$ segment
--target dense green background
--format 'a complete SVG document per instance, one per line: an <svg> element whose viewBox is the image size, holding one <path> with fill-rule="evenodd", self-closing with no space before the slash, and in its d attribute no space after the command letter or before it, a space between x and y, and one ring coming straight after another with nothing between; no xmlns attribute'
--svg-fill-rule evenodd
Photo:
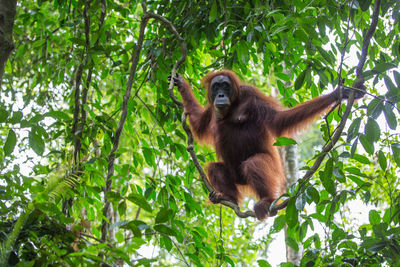
<svg viewBox="0 0 400 267"><path fill-rule="evenodd" d="M301 265L395 266L400 264L400 196L399 192L400 158L399 114L400 102L400 1L382 0L378 25L371 42L364 70L368 95L354 106L343 135L317 172L293 201L274 218L267 219L274 225L266 228L253 218L241 219L229 208L206 204L208 194L186 149L186 136L180 121L182 111L170 98L168 91L168 75L181 55L179 42L162 21L150 19L146 25L142 50L138 41L143 9L140 2L132 1L68 0L38 1L25 0L18 3L13 35L15 46L6 66L0 93L0 221L1 261L22 266L72 265L97 266L102 262L112 265L199 266L269 266L266 252L273 237L287 225L286 244L296 250L301 243L305 246ZM146 10L170 20L187 45L188 56L178 71L193 84L195 94L202 103L206 102L205 92L199 82L207 72L225 68L234 70L244 81L255 84L267 94L275 95L286 106L290 107L337 87L342 50L345 59L340 75L350 87L355 80L355 71L365 34L369 28L374 0L334 1L330 0L240 1L217 0L205 1L160 1L145 1ZM312 135L305 136L299 141L305 166L311 166L323 143L329 140L343 113L343 106L315 125ZM128 80L134 51L140 54L127 107L127 115L116 156L111 191L104 194L111 152L122 113L123 96L129 86ZM369 221L354 225L348 203L356 198L369 207ZM105 243L101 233L105 197L112 203L114 219ZM195 149L202 164L215 159L215 152L209 148L196 145ZM155 252L143 256L141 246ZM299 187L296 183L288 192L291 196ZM74 234L82 231L85 235L77 241ZM314 228L322 224L323 234ZM253 235L261 227L261 237ZM292 266L291 262L280 266Z"/></svg>

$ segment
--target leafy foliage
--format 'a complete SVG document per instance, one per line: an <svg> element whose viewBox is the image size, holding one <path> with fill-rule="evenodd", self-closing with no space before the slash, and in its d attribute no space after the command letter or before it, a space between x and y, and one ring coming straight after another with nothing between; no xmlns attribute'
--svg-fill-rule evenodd
<svg viewBox="0 0 400 267"><path fill-rule="evenodd" d="M18 221L21 228L10 251L0 250L8 265L89 265L110 264L179 266L252 265L270 266L266 252L273 237L287 226L286 244L294 250L304 249L301 266L347 265L352 266L400 265L400 196L398 191L400 170L400 137L398 133L400 101L400 1L382 0L378 25L370 46L364 72L368 96L358 102L352 113L345 133L310 181L300 180L289 189L289 197L299 193L277 217L268 219L270 229L252 219L238 219L230 209L205 204L208 193L201 181L186 149L186 137L180 123L182 111L171 101L168 91L168 76L173 65L181 56L179 41L161 21L148 21L128 104L127 117L117 149L111 190L105 191L111 153L122 112L123 96L127 87L132 58L137 48L143 8L137 1L49 1L19 2L14 27L15 48L5 68L0 96L0 241L3 247L10 243ZM146 9L170 20L187 44L189 56L178 71L194 83L194 93L203 104L207 100L199 82L208 71L225 68L239 72L242 79L255 84L267 93L276 95L285 106L291 107L336 87L343 77L345 85L351 86L356 79L355 69L375 1L218 1L145 1ZM324 142L330 141L344 110L342 105L317 124ZM314 161L309 151L319 155L320 145L298 141L299 146L307 146L305 171ZM216 159L212 150L196 145L195 149L202 164ZM370 211L362 223L355 222L355 204L366 206ZM102 220L110 223L108 240L102 240ZM112 208L111 222L103 214L106 198ZM291 144L293 139L278 139L277 145ZM253 236L262 229L262 238ZM342 52L346 60L340 65Z"/></svg>

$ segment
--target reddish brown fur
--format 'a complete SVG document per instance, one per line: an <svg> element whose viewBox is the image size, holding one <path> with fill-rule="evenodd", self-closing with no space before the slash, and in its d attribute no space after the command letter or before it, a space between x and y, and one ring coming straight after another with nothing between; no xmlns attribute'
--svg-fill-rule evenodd
<svg viewBox="0 0 400 267"><path fill-rule="evenodd" d="M214 113L214 106L209 102L204 108L200 105L193 95L189 85L182 77L179 78L178 87L183 99L185 111L189 116L189 120L193 133L198 141L215 145L217 155L220 162L213 162L208 164L207 173L210 181L222 199L226 199L239 203L242 196L238 189L239 186L248 186L254 191L259 199L255 206L255 213L260 220L268 216L270 204L283 193L286 185L286 180L277 148L273 146L275 138L283 135L289 136L302 127L310 123L336 101L335 94L331 94L319 97L288 110L284 110L277 100L264 94L255 87L242 83L232 71L225 70L208 74L203 81L209 96L211 80L216 76L224 75L229 77L233 85L235 91L228 114L223 119L217 120Z"/></svg>

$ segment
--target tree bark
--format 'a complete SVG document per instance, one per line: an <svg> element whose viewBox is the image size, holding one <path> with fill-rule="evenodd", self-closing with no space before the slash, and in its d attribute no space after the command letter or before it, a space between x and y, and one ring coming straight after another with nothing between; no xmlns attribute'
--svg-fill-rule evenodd
<svg viewBox="0 0 400 267"><path fill-rule="evenodd" d="M0 86L1 88L5 66L10 54L14 48L14 44L12 36L13 36L13 31L14 21L16 13L16 8L17 0L0 0Z"/></svg>
<svg viewBox="0 0 400 267"><path fill-rule="evenodd" d="M297 145L291 145L285 147L284 156L284 161L285 173L288 180L288 187L298 181L298 154ZM299 244L299 250L297 251L293 250L290 246L286 245L286 254L287 262L290 262L299 267L302 256L302 252L303 250L301 244ZM285 236L287 236L287 232L285 227Z"/></svg>

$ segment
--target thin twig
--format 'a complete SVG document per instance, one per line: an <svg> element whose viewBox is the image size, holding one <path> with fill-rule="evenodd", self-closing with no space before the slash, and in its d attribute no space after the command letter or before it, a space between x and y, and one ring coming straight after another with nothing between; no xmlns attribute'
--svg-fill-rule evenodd
<svg viewBox="0 0 400 267"><path fill-rule="evenodd" d="M80 87L82 80L83 68L87 63L88 53L90 42L89 36L90 22L87 13L91 0L87 0L84 9L83 14L85 25L85 36L86 40L85 45L85 49L82 55L81 62L77 69L76 74L75 80L74 111L73 118L72 133L74 137L74 149L73 153L74 165L77 166L80 164L80 158L81 140L83 128L83 123L82 121L78 130L79 122L79 110L85 111L83 106L86 102L83 98L81 103L80 97L81 93L80 91ZM63 200L62 207L63 213L67 214L69 209L72 205L72 198Z"/></svg>
<svg viewBox="0 0 400 267"><path fill-rule="evenodd" d="M347 45L349 44L349 31L350 25L351 11L352 5L353 7L354 0L352 0L349 6L349 12L347 21L347 25L344 44L341 53L340 63L337 71L338 83L339 94L339 98L337 102L329 111L324 117L328 132L329 141L331 141L330 124L329 126L328 117L339 105L339 110L340 108L340 104L342 99L343 87L344 80L341 75L344 61L344 57L345 57Z"/></svg>
<svg viewBox="0 0 400 267"><path fill-rule="evenodd" d="M73 120L72 133L75 137L75 141L76 143L77 135L77 128L79 120L80 100L80 89L81 79L84 65L83 62L78 66L77 72L76 70L75 87L75 97L74 95L75 103ZM78 160L77 156L78 154L76 149L75 148L74 155L74 165L78 164Z"/></svg>
<svg viewBox="0 0 400 267"><path fill-rule="evenodd" d="M186 260L182 252L174 240L167 235L163 233L159 232L148 232L144 234L147 235L155 235L159 234L169 239L170 239L170 240L174 245L178 251L181 256L183 260L186 265L186 266L190 266L190 265Z"/></svg>
<svg viewBox="0 0 400 267"><path fill-rule="evenodd" d="M88 0L85 5L83 13L85 24L85 39L86 37L85 48L86 54L84 57L83 63L78 68L77 74L77 78L75 96L74 119L72 133L76 135L75 137L74 150L74 164L78 165L83 163L80 159L81 141L87 117L85 107L84 107L87 102L87 98L89 86L90 86L93 68L89 69L87 77L85 86L82 92L82 103L79 101L80 91L79 87L82 79L83 67L86 63L88 58L88 51L90 47L90 18L87 13L90 6L92 0ZM105 2L101 9L101 13L99 27L98 31L100 31L105 19L106 7L105 9ZM68 206L71 206L72 200L63 200L63 211L67 212ZM81 111L81 122L79 125L79 108ZM97 39L95 45L98 45L99 39ZM77 129L78 125L81 126ZM71 202L70 204L67 203Z"/></svg>
<svg viewBox="0 0 400 267"><path fill-rule="evenodd" d="M93 239L98 242L101 243L106 243L100 239L85 233L80 233L81 236L85 236L85 237ZM113 247L112 245L107 243L106 245L111 248Z"/></svg>
<svg viewBox="0 0 400 267"><path fill-rule="evenodd" d="M80 132L79 133L79 142L81 142L81 139L84 126L86 122L87 116L84 106L86 104L87 100L88 91L90 86L91 81L93 72L93 67L89 69L86 81L86 84L82 92L82 96L81 115L82 119ZM106 12L106 7L105 0L101 0L101 13L99 21L99 27L97 31L100 32L105 20ZM87 22L87 24L85 19L86 45L87 49L89 49L90 45L89 33L90 25L90 21L88 17ZM95 47L99 44L100 38L97 38L97 39L94 45Z"/></svg>
<svg viewBox="0 0 400 267"><path fill-rule="evenodd" d="M342 68L344 60L344 58L347 46L349 42L349 38L348 36L350 25L351 11L354 1L355 0L352 0L349 6L349 13L347 23L346 33L345 42L343 48L341 52L341 59L337 73L338 77L338 85L341 86L343 82L342 77L341 79Z"/></svg>
<svg viewBox="0 0 400 267"><path fill-rule="evenodd" d="M357 88L349 86L344 86L345 89L348 89L363 92L367 95L368 95L374 98L378 99L383 102L388 103L395 109L400 113L400 109L396 106L396 102L386 99L388 98L383 98L367 92L363 89L359 88ZM389 98L396 98L400 96L399 94L391 97Z"/></svg>

